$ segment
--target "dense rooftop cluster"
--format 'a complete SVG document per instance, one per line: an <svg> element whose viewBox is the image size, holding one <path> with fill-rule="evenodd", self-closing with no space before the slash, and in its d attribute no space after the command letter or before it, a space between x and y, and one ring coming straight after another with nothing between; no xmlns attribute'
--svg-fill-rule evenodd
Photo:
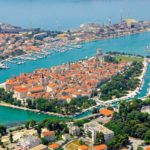
<svg viewBox="0 0 150 150"><path fill-rule="evenodd" d="M90 97L94 89L95 91L99 85L110 78L114 75L123 70L128 64L125 62L121 61L121 62L117 64L110 63L104 62L101 66L100 62L97 57L92 57L92 58L80 61L76 63L71 63L54 67L49 69L39 69L34 71L34 72L27 74L21 74L20 76L14 77L6 81L5 89L8 91L12 91L14 92L14 96L18 98L19 99L25 99L29 98L33 99L37 98L42 97L49 99L67 100L69 101L74 98L82 96L88 96Z"/></svg>
<svg viewBox="0 0 150 150"><path fill-rule="evenodd" d="M2 59L12 56L22 55L23 54L33 52L39 52L42 47L42 44L44 44L40 41L32 38L25 34L24 35L22 34L0 34L0 58ZM36 46L37 45L39 46Z"/></svg>

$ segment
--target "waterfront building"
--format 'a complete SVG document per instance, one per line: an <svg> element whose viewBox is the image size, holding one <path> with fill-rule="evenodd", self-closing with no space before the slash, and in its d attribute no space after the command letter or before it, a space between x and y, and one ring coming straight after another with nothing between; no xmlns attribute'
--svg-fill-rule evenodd
<svg viewBox="0 0 150 150"><path fill-rule="evenodd" d="M114 132L110 130L102 125L95 121L90 121L92 122L86 123L84 125L84 131L86 136L88 136L89 132L91 134L91 138L93 143L95 143L97 133L100 132L102 132L104 135L105 142L109 142L113 137L114 136Z"/></svg>
<svg viewBox="0 0 150 150"><path fill-rule="evenodd" d="M139 25L138 21L134 19L126 19L125 22L127 26L127 27L132 28L138 27Z"/></svg>
<svg viewBox="0 0 150 150"><path fill-rule="evenodd" d="M14 87L14 97L21 100L25 99L27 96L28 89L26 87L16 86L18 87Z"/></svg>

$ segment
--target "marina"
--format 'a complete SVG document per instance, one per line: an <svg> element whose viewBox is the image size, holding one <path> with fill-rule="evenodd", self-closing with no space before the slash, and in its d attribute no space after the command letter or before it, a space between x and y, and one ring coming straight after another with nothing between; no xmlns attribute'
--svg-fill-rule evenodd
<svg viewBox="0 0 150 150"><path fill-rule="evenodd" d="M9 69L9 67L5 64L14 64L21 65L26 63L26 61L36 61L36 60L45 58L49 55L53 54L54 53L61 52L61 53L65 52L69 50L77 49L81 49L82 47L82 45L66 45L68 46L53 49L49 50L46 50L49 48L46 48L45 52L44 49L42 52L25 54L23 55L10 58L4 60L0 62L0 69Z"/></svg>

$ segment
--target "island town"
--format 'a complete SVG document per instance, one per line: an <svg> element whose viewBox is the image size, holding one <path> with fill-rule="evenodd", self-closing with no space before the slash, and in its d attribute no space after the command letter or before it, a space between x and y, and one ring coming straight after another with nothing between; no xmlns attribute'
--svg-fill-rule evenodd
<svg viewBox="0 0 150 150"><path fill-rule="evenodd" d="M70 63L63 65L57 66L50 69L40 69L28 74L21 74L20 76L16 77L13 78L6 81L5 86L6 91L13 91L14 93L14 97L23 101L24 100L28 98L34 99L42 97L49 99L54 99L70 101L74 98L86 96L91 97L92 94L94 90L98 90L97 87L98 87L104 82L108 80L113 76L114 76L124 70L131 63L123 62L123 61L117 64L109 63L103 61L104 57L101 49L98 49L98 51L96 57L91 58L79 61L80 62L74 63Z"/></svg>
<svg viewBox="0 0 150 150"><path fill-rule="evenodd" d="M3 69L7 69L10 67L8 66L7 66L6 62L15 63L19 65L24 63L28 60L34 60L32 61L46 57L54 52L66 52L64 51L75 49L82 48L82 43L90 41L107 39L108 38L113 38L117 37L149 31L150 27L150 22L148 21L138 21L134 19L127 19L125 20L121 20L121 22L117 24L112 24L110 21L108 24L104 25L100 25L96 23L83 24L77 29L73 29L65 31L46 31L39 29L41 28L29 29L25 29L7 24L1 23L0 26L0 61L1 59L0 68Z"/></svg>

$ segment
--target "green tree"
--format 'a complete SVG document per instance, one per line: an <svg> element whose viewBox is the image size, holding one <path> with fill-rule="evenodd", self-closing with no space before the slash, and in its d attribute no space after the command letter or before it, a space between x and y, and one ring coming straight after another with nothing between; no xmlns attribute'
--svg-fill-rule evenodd
<svg viewBox="0 0 150 150"><path fill-rule="evenodd" d="M0 126L0 133L2 136L6 134L7 132L7 128L5 126L1 125Z"/></svg>
<svg viewBox="0 0 150 150"><path fill-rule="evenodd" d="M10 133L9 138L10 142L13 143L13 137L12 133Z"/></svg>
<svg viewBox="0 0 150 150"><path fill-rule="evenodd" d="M104 134L101 132L97 132L96 137L95 145L97 145L101 144L105 142L104 138Z"/></svg>
<svg viewBox="0 0 150 150"><path fill-rule="evenodd" d="M144 149L140 146L138 146L137 150L142 150Z"/></svg>
<svg viewBox="0 0 150 150"><path fill-rule="evenodd" d="M113 138L108 144L108 147L113 150L120 150L123 146L127 146L128 142L129 142L128 137L128 135L126 134L122 135L118 135Z"/></svg>
<svg viewBox="0 0 150 150"><path fill-rule="evenodd" d="M30 122L28 121L24 123L26 124L25 125L26 129L29 129Z"/></svg>
<svg viewBox="0 0 150 150"><path fill-rule="evenodd" d="M38 137L41 137L41 127L42 126L38 125L34 128L37 130Z"/></svg>
<svg viewBox="0 0 150 150"><path fill-rule="evenodd" d="M30 127L32 128L36 125L36 121L35 120L31 120L30 123Z"/></svg>
<svg viewBox="0 0 150 150"><path fill-rule="evenodd" d="M48 145L48 142L46 138L41 138L41 140L42 144L47 145Z"/></svg>
<svg viewBox="0 0 150 150"><path fill-rule="evenodd" d="M85 145L85 141L84 143L83 140L80 140L79 143L81 145Z"/></svg>
<svg viewBox="0 0 150 150"><path fill-rule="evenodd" d="M150 144L150 129L146 131L144 135L144 140L146 144Z"/></svg>
<svg viewBox="0 0 150 150"><path fill-rule="evenodd" d="M95 114L99 112L100 111L96 108L95 107L92 111L93 114Z"/></svg>

